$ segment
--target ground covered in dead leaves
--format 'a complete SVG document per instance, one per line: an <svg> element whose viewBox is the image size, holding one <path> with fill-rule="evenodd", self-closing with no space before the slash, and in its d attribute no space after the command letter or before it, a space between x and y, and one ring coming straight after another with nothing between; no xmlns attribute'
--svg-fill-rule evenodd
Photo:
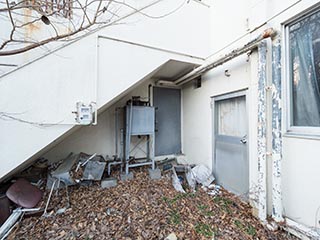
<svg viewBox="0 0 320 240"><path fill-rule="evenodd" d="M98 185L88 186L74 186L69 188L70 207L63 214L56 214L57 210L66 206L67 202L67 197L65 189L59 190L58 194L54 193L49 207L51 216L45 217L37 216L25 217L14 231L10 234L9 239L111 239L163 239L172 232L180 239L294 239L285 232L272 232L263 227L256 218L252 217L250 207L228 192L223 191L217 196L210 196L200 188L194 193L179 193L172 187L171 177L164 177L160 180L150 180L146 170L139 169L134 172L134 179L126 182L118 181L118 186L108 189L103 189ZM44 207L48 192L47 192L40 207Z"/></svg>

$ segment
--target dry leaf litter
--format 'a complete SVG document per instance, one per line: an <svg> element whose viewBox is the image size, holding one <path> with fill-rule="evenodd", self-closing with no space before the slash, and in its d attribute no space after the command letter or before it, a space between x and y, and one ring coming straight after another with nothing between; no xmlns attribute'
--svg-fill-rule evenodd
<svg viewBox="0 0 320 240"><path fill-rule="evenodd" d="M65 239L149 239L164 239L169 235L175 239L223 239L297 239L283 231L270 231L259 222L251 213L251 208L248 204L241 201L235 196L222 189L219 195L211 196L199 187L196 192L179 193L173 188L170 176L164 176L159 180L150 180L145 168L133 170L135 179L128 181L118 181L118 186L104 190L97 184L90 186L73 186L68 188L69 195L64 188L54 192L49 207L48 216L24 216L23 219L9 236L8 239L48 239L52 240ZM39 206L44 208L50 191L46 191L45 196ZM58 210L67 207L63 213L57 214ZM68 195L70 200L70 206L68 206Z"/></svg>

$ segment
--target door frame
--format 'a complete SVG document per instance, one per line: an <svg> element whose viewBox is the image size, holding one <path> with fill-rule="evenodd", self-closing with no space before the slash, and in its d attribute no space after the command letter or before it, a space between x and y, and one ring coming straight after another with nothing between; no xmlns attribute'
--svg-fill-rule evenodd
<svg viewBox="0 0 320 240"><path fill-rule="evenodd" d="M243 89L227 93L221 94L215 96L211 96L211 102L210 100L211 108L211 119L212 117L211 126L212 126L211 130L212 138L212 171L213 175L215 173L216 161L216 148L215 144L216 140L217 124L217 120L216 116L217 112L216 106L215 106L217 101L226 100L238 97L245 97L246 115L245 113L246 122L247 140L246 149L247 153L248 171L249 176L248 177L248 185L250 189L250 166L249 155L250 157L249 150L249 145L250 141L249 136L249 115L248 108L249 110L248 95L248 88Z"/></svg>

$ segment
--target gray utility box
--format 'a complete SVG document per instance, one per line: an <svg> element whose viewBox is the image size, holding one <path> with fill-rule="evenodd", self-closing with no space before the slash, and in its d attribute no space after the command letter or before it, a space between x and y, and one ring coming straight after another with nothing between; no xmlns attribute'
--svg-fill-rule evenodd
<svg viewBox="0 0 320 240"><path fill-rule="evenodd" d="M125 108L125 124L126 128L125 133L124 156L126 163L125 167L126 169L126 175L129 176L129 167L135 167L147 165L151 165L152 170L155 170L154 153L155 117L155 108L148 106L139 106L127 105ZM146 162L141 163L129 164L130 154L130 149L131 137L136 135L147 136L147 151Z"/></svg>
<svg viewBox="0 0 320 240"><path fill-rule="evenodd" d="M128 134L131 135L153 135L155 130L155 109L154 107L146 106L132 106L128 105L127 107L126 105L126 129Z"/></svg>

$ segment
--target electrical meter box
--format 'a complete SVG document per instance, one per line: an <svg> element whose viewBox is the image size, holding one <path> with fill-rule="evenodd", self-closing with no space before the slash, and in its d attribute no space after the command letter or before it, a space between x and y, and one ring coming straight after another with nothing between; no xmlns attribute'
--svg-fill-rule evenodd
<svg viewBox="0 0 320 240"><path fill-rule="evenodd" d="M79 124L84 125L88 125L92 123L93 121L93 111L94 113L93 107L90 103L90 105L86 105L80 102L78 102L77 105L77 115L76 120Z"/></svg>

